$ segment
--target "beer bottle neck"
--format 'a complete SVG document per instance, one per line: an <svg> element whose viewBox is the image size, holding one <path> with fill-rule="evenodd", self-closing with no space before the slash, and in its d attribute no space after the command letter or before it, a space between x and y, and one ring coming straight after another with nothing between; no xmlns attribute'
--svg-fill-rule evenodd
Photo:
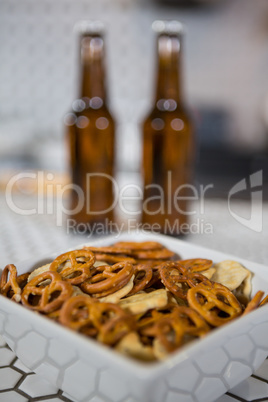
<svg viewBox="0 0 268 402"><path fill-rule="evenodd" d="M82 74L81 93L81 97L89 98L90 99L95 98L100 98L104 103L106 100L105 79L104 60L104 42L102 36L83 36L81 42L81 54Z"/></svg>
<svg viewBox="0 0 268 402"><path fill-rule="evenodd" d="M167 100L174 100L178 105L181 101L181 40L181 36L179 35L160 34L158 38L157 44L158 48L158 68L157 77L156 96L155 98L156 104L163 102ZM161 110L163 108L160 106Z"/></svg>

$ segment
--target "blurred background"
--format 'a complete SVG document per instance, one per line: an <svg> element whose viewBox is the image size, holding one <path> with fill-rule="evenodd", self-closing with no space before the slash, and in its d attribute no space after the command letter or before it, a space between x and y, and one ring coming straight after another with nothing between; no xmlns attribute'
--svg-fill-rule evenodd
<svg viewBox="0 0 268 402"><path fill-rule="evenodd" d="M23 169L44 169L61 173L66 172L66 151L63 140L63 116L70 108L74 99L78 96L78 41L73 29L75 22L81 19L101 19L106 25L106 48L110 106L117 120L118 171L138 172L140 164L140 135L139 122L143 120L151 104L154 84L153 73L155 66L155 38L151 30L151 24L154 19L180 19L186 26L184 61L184 83L187 102L195 118L200 149L198 159L197 180L203 183L217 182L214 192L209 192L211 196L223 197L233 184L250 172L263 168L265 173L267 169L268 101L268 4L266 0L189 1L123 0L56 0L0 0L0 165L1 183L3 187L10 172Z"/></svg>

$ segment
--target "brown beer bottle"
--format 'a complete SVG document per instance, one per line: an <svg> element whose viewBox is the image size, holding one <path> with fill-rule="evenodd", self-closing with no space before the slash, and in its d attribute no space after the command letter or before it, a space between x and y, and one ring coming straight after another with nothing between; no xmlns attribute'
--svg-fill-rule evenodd
<svg viewBox="0 0 268 402"><path fill-rule="evenodd" d="M105 82L104 49L103 28L101 23L97 22L82 22L79 27L80 34L81 86L80 98L73 103L73 110L65 118L65 123L68 139L72 181L70 215L77 223L83 223L89 225L88 230L94 230L94 225L101 223L105 232L108 231L105 225L114 220L113 207L113 187L112 180L114 172L114 138L115 124L107 106Z"/></svg>
<svg viewBox="0 0 268 402"><path fill-rule="evenodd" d="M158 64L156 94L153 108L143 125L143 168L144 190L142 221L144 228L158 230L164 233L172 235L184 234L188 231L187 196L191 182L193 159L193 143L192 124L183 103L181 67L182 61L182 25L176 21L155 21L152 28L158 33L157 44Z"/></svg>

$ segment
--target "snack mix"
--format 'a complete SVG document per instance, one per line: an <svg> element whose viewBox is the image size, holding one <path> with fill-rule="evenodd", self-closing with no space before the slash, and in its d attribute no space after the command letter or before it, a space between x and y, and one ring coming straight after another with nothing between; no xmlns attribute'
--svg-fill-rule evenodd
<svg viewBox="0 0 268 402"><path fill-rule="evenodd" d="M203 337L214 328L218 327L267 303L267 296L263 300L264 292L260 291L250 300L252 273L237 262L229 260L214 264L212 260L199 258L184 260L158 242L148 241L146 242L120 242L108 247L89 247L64 253L48 264L27 273L18 276L16 267L12 264L7 265L3 270L0 282L0 294L69 328L112 347L123 354L145 361L163 360L169 354L194 339Z"/></svg>

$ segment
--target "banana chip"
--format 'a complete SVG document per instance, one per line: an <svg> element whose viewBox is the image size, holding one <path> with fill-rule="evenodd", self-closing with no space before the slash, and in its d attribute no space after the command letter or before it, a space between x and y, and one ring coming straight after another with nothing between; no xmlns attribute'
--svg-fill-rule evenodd
<svg viewBox="0 0 268 402"><path fill-rule="evenodd" d="M216 271L216 269L212 267L204 271L200 271L199 273L203 275L204 276L205 276L209 279L211 279L214 274Z"/></svg>
<svg viewBox="0 0 268 402"><path fill-rule="evenodd" d="M149 293L139 293L124 299L119 302L120 307L127 309L133 314L137 314L144 313L149 310L155 308L161 308L167 305L168 301L168 297L166 289L160 289Z"/></svg>
<svg viewBox="0 0 268 402"><path fill-rule="evenodd" d="M221 283L226 286L229 290L233 291L239 289L239 293L245 297L249 298L251 291L251 272L244 267L239 263L235 261L230 260L226 260L214 265L216 271L211 279L215 282Z"/></svg>
<svg viewBox="0 0 268 402"><path fill-rule="evenodd" d="M47 264L36 269L32 272L31 273L28 278L28 282L29 282L34 278L40 274L41 274L48 271L50 267L51 263Z"/></svg>
<svg viewBox="0 0 268 402"><path fill-rule="evenodd" d="M140 359L144 361L150 361L155 360L155 356L153 352L153 348L151 346L147 346L142 344L137 333L136 332L132 332L123 337L116 347L116 351L117 350L123 354L126 355L134 357Z"/></svg>

